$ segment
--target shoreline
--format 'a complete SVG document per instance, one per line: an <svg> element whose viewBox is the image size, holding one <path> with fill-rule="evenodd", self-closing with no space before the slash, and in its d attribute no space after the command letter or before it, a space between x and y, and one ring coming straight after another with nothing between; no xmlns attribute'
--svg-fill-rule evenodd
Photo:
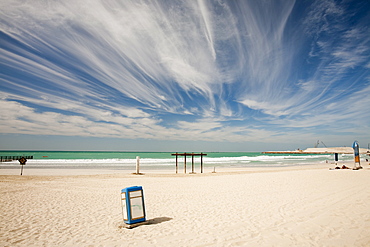
<svg viewBox="0 0 370 247"><path fill-rule="evenodd" d="M205 167L203 173L200 173L199 169L196 169L192 174L188 168L185 175L183 169L179 169L178 173L175 172L175 168L171 169L166 168L158 169L150 168L152 167L141 168L140 171L144 176L157 175L170 175L177 176L181 175L196 176L210 174L221 174L226 173L230 174L237 173L248 173L252 172L256 173L261 172L269 172L288 171L299 170L322 169L334 168L335 164L332 162L327 163L309 164L284 165L280 166L276 165L272 166L237 167ZM109 169L105 168L69 167L45 167L41 168L29 167L25 165L22 176L67 176L90 175L135 175L136 170L134 168L128 169L119 169L115 168ZM4 175L15 176L20 175L20 166L16 167L0 168L0 176ZM339 162L340 165L344 164L350 165L349 162Z"/></svg>
<svg viewBox="0 0 370 247"><path fill-rule="evenodd" d="M334 157L328 154L323 156L309 156L302 159L292 156L271 156L274 158L266 157L261 157L261 161L256 162L255 157L245 157L224 163L220 163L222 160L213 161L214 165L211 160L203 166L203 173L209 173L216 169L216 172L225 171L241 171L279 169L277 170L288 169L304 169L321 167L326 168L335 167ZM49 160L51 164L45 161L41 162L37 160L30 160L24 167L24 175L64 175L93 174L128 173L132 173L136 172L135 160L130 160L130 162L112 163L105 161L101 161L98 159L85 161L81 163L79 160L71 160L66 159L58 162L53 163L53 160ZM176 164L169 164L167 159L162 165L157 159L155 163L145 163L145 161L140 164L140 173L171 173L176 174ZM0 163L0 175L17 175L20 171L21 167L18 161ZM339 158L338 165L345 165L349 167L354 167L354 161L352 157L345 154ZM184 172L184 165L183 160L179 162L178 173L181 174ZM200 167L199 163L195 163L194 168L195 175L200 173ZM361 155L361 164L368 164L365 160L367 156ZM187 173L191 172L191 164L187 163Z"/></svg>

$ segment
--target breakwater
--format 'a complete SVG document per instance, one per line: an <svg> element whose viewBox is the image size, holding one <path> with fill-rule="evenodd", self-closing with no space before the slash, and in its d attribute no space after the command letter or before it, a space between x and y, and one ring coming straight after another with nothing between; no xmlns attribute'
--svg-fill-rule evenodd
<svg viewBox="0 0 370 247"><path fill-rule="evenodd" d="M0 156L0 162L9 162L14 160L18 160L23 157L26 159L33 159L33 156Z"/></svg>

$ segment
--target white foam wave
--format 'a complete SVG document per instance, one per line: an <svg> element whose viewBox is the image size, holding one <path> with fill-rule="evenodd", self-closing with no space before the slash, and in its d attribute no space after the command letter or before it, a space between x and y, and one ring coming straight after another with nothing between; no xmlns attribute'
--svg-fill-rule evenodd
<svg viewBox="0 0 370 247"><path fill-rule="evenodd" d="M321 163L334 160L333 155L284 155L278 156L260 155L258 156L224 157L203 157L203 162L205 166L260 166L283 165L306 164ZM42 167L96 167L94 168L103 167L135 167L136 163L136 159L29 159L27 162L27 166ZM140 158L140 166L161 167L175 166L175 158L156 159L152 158ZM10 162L1 163L1 166L19 166L19 162L15 160ZM349 155L341 155L340 160L349 160L353 159L353 156ZM199 165L201 161L201 157L194 157L194 164ZM182 157L178 159L179 165L184 165L184 158ZM187 159L187 164L191 164L192 160L189 156Z"/></svg>

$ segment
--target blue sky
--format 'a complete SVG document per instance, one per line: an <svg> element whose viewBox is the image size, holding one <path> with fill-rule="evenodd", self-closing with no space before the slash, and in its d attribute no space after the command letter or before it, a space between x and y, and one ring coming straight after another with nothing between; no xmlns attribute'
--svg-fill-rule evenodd
<svg viewBox="0 0 370 247"><path fill-rule="evenodd" d="M1 0L0 8L0 149L59 150L185 151L253 151L280 150L312 147L319 139L329 146L351 146L355 139L365 148L370 142L370 4L369 0L339 1L329 0L309 1L269 0L263 1L143 1L84 1L80 0L50 1Z"/></svg>

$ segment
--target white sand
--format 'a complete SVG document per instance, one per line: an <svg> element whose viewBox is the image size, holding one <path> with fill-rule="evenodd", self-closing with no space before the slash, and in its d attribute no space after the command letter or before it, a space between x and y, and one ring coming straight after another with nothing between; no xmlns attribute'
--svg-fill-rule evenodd
<svg viewBox="0 0 370 247"><path fill-rule="evenodd" d="M71 176L65 169L62 176L43 175L39 176L0 175L0 246L178 246L370 246L370 166L366 165L363 170L329 170L329 164L306 168L272 169L260 168L237 173L225 172L198 174L159 174L148 172L142 176L125 173ZM122 188L141 184L144 190L148 224L131 229L121 228L122 224L120 193ZM5 170L0 170L0 174L7 174ZM26 174L32 171L25 169ZM49 170L54 173L60 170Z"/></svg>

